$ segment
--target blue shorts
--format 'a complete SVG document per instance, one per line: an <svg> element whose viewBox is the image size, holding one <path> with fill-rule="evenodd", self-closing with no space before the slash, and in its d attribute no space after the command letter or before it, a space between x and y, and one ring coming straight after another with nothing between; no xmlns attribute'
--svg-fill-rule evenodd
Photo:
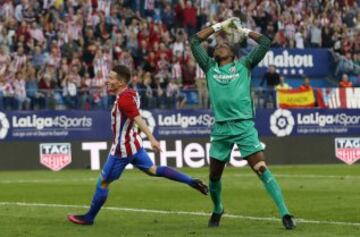
<svg viewBox="0 0 360 237"><path fill-rule="evenodd" d="M104 180L109 183L115 180L119 179L122 173L125 168L129 163L133 165L137 168L141 170L145 171L149 169L153 166L153 163L144 148L141 148L137 153L130 157L124 158L119 158L115 156L109 155L103 168L101 175L103 179Z"/></svg>

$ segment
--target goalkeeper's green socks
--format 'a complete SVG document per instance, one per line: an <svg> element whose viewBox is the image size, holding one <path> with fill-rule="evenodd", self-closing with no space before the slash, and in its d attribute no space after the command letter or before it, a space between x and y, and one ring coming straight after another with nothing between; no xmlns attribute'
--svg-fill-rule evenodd
<svg viewBox="0 0 360 237"><path fill-rule="evenodd" d="M289 214L289 212L285 203L280 187L277 182L275 178L272 174L269 169L266 169L265 171L260 177L267 191L272 198L279 210L280 214L281 218L282 217L287 214Z"/></svg>
<svg viewBox="0 0 360 237"><path fill-rule="evenodd" d="M212 181L210 180L209 186L211 198L213 202L214 206L213 213L215 213L219 214L223 212L223 205L221 199L221 188L222 190L221 180L216 181Z"/></svg>

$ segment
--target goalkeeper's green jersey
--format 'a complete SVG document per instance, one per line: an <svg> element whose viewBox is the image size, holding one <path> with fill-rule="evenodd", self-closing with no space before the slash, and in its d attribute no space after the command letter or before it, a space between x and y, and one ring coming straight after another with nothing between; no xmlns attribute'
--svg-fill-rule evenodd
<svg viewBox="0 0 360 237"><path fill-rule="evenodd" d="M249 54L239 60L234 60L232 63L221 66L212 58L210 58L204 48L201 46L201 41L196 34L191 39L191 47L193 55L206 75L208 86L210 99L216 122L220 122L232 120L245 119L251 119L254 117L251 93L251 69L259 63L265 55L269 48L270 44L270 40L264 36L261 36L259 43Z"/></svg>

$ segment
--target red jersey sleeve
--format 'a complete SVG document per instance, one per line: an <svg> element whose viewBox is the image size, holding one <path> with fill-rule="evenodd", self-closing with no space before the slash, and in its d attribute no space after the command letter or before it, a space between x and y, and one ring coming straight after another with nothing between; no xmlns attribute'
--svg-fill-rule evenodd
<svg viewBox="0 0 360 237"><path fill-rule="evenodd" d="M130 93L126 93L119 98L118 105L119 110L123 113L129 118L132 119L139 115L140 115L140 113L137 106L136 101L135 95L133 95Z"/></svg>

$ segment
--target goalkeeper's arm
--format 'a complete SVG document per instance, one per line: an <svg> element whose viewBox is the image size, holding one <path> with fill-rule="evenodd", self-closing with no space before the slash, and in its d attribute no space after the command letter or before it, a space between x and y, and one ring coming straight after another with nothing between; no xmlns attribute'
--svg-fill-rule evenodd
<svg viewBox="0 0 360 237"><path fill-rule="evenodd" d="M238 31L246 36L252 39L258 43L258 45L253 48L250 52L244 59L245 62L247 66L251 69L254 67L263 59L267 52L270 46L271 42L266 36L257 33L246 28L240 27L242 26L237 26Z"/></svg>

